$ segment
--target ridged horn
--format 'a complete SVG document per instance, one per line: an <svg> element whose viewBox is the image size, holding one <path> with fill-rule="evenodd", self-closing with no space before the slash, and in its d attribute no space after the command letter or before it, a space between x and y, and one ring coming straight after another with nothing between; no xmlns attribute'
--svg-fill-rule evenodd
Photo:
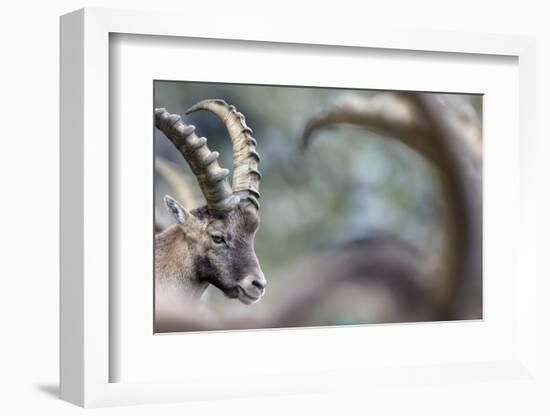
<svg viewBox="0 0 550 416"><path fill-rule="evenodd" d="M257 141L252 137L252 129L247 126L245 117L242 113L238 112L234 106L227 104L224 100L218 99L208 99L199 102L188 109L185 114L187 114L200 110L206 110L212 112L222 121L226 128L231 139L233 150L233 178L232 187L235 194L241 196L241 199L247 199L253 203L257 209L259 205L258 199L260 198L259 187L261 179L261 174L258 169L260 158L256 150Z"/></svg>
<svg viewBox="0 0 550 416"><path fill-rule="evenodd" d="M169 113L163 108L155 109L155 125L170 140L183 156L197 179L201 190L206 200L209 212L219 215L226 215L238 205L240 200L238 196L233 194L232 190L226 178L230 172L220 167L217 161L219 153L209 151L206 138L196 136L194 125L188 125L184 123L179 115Z"/></svg>

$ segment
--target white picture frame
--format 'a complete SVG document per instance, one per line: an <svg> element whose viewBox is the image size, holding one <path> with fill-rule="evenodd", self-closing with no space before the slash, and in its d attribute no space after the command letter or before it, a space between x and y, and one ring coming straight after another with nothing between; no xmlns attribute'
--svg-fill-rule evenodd
<svg viewBox="0 0 550 416"><path fill-rule="evenodd" d="M437 380L479 382L486 379L520 381L536 377L536 305L533 301L536 286L535 253L535 221L532 215L534 196L530 185L534 156L533 152L535 103L535 44L533 38L502 35L414 32L386 32L370 29L363 30L360 37L344 32L327 34L324 28L312 26L307 32L289 28L282 31L276 26L253 24L243 16L243 26L221 19L206 27L197 21L178 14L92 9L83 9L61 17L61 325L61 398L81 406L98 406L176 401L195 399L329 391L392 383L431 382ZM505 335L511 344L493 360L462 358L456 362L443 354L436 365L412 354L405 365L397 366L384 363L378 368L371 363L356 368L335 362L315 369L281 368L279 372L255 373L254 380L222 373L213 381L214 368L184 376L160 378L152 376L146 381L113 381L111 368L120 358L112 348L113 329L110 325L112 302L110 280L109 227L113 225L110 216L110 172L115 168L109 154L110 62L110 38L112 34L159 36L178 38L277 43L283 51L286 45L330 45L332 49L345 48L419 51L440 54L467 54L475 60L476 55L506 56L517 60L519 93L516 120L520 131L515 136L519 144L518 166L510 173L519 177L520 189L515 189L520 201L516 211L518 252L512 267L522 278L511 281L520 288L514 295L514 331ZM445 337L460 336L462 331L478 331L481 337L485 328L451 326L446 328ZM336 332L309 332L309 337L349 337L351 332ZM397 332L414 334L414 326L402 326ZM273 334L266 330L260 338L273 342ZM237 344L246 342L246 334L234 339ZM285 337L296 337L299 332L287 330ZM247 27L246 33L235 32L235 27ZM350 353L350 359L357 358L358 350ZM385 340L377 347L383 350ZM217 334L218 339L230 334Z"/></svg>

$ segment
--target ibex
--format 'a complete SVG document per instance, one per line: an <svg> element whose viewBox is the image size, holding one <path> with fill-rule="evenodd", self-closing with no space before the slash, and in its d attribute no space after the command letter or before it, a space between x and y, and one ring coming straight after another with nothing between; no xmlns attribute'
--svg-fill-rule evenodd
<svg viewBox="0 0 550 416"><path fill-rule="evenodd" d="M469 319L481 318L481 132L478 121L464 113L446 105L434 95L405 93L395 94L384 93L365 101L350 97L332 105L308 121L304 131L303 146L307 147L314 133L320 129L337 124L352 124L361 125L393 138L414 149L437 167L443 180L443 191L451 212L447 220L448 245L445 255L435 263L443 262L443 268L433 267L431 261L398 240L382 236L371 236L366 240L343 245L285 269L281 277L293 283L293 291L282 291L276 303L252 317L229 320L225 317L212 318L209 322L190 313L176 314L166 327L173 331L196 329L264 328L311 325L311 311L340 284L377 282L388 287L395 294L399 307L400 320L426 320ZM441 272L449 276L446 294L438 294L423 283L426 273L441 276Z"/></svg>
<svg viewBox="0 0 550 416"><path fill-rule="evenodd" d="M261 175L257 168L260 158L255 149L257 144L243 115L222 100L215 99L201 101L187 110L187 114L199 110L209 110L221 119L228 131L233 147L233 162L234 170L232 186L226 181L229 171L220 167L217 161L219 153L210 151L207 145L207 139L196 135L194 126L184 123L179 115L170 114L164 109L155 109L155 125L176 147L190 167L206 200L206 205L189 211L171 196L165 196L166 206L177 222L155 237L155 283L157 312L162 293L190 301L199 300L210 283L221 290L227 297L240 300L244 304L255 303L265 294L266 281L254 250L254 238L260 224L258 212L259 186Z"/></svg>

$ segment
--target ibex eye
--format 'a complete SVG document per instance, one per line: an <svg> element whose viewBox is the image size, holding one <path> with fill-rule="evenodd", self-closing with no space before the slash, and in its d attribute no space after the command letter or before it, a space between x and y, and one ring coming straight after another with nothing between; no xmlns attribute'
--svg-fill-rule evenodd
<svg viewBox="0 0 550 416"><path fill-rule="evenodd" d="M216 234L212 234L211 237L213 241L217 244L221 244L225 242L225 241L222 235Z"/></svg>

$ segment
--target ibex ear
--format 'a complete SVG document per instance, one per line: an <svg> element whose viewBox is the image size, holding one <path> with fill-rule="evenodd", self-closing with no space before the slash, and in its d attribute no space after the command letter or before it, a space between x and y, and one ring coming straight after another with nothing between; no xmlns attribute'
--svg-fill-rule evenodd
<svg viewBox="0 0 550 416"><path fill-rule="evenodd" d="M179 224L185 224L191 214L182 206L174 199L168 195L165 195L164 200L169 212L170 212Z"/></svg>

